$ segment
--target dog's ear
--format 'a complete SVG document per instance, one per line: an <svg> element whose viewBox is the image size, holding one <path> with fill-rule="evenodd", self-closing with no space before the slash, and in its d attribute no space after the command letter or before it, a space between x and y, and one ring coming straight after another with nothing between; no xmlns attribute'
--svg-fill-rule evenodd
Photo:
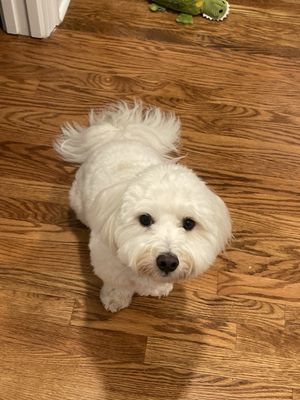
<svg viewBox="0 0 300 400"><path fill-rule="evenodd" d="M209 190L206 203L209 205L201 204L198 207L198 217L205 230L212 235L211 237L215 238L216 242L218 245L218 252L224 251L226 247L230 242L232 238L232 228L231 219L228 208L222 199L216 194L207 187L208 191Z"/></svg>
<svg viewBox="0 0 300 400"><path fill-rule="evenodd" d="M115 211L107 218L101 229L101 237L105 243L111 250L112 252L116 252L117 251L117 247L115 235L116 227L117 215L116 217L117 212Z"/></svg>
<svg viewBox="0 0 300 400"><path fill-rule="evenodd" d="M115 238L116 227L118 216L117 217L118 211L114 210L110 212L99 212L99 214L94 216L96 221L91 229L96 236L98 236L105 245L110 248L113 253L117 251L116 236Z"/></svg>
<svg viewBox="0 0 300 400"><path fill-rule="evenodd" d="M127 181L122 183L113 185L100 192L94 200L91 209L89 219L91 221L90 226L91 230L95 232L100 236L102 240L112 251L116 251L117 247L115 233L120 222L120 212L123 200L124 194L126 191L128 185Z"/></svg>

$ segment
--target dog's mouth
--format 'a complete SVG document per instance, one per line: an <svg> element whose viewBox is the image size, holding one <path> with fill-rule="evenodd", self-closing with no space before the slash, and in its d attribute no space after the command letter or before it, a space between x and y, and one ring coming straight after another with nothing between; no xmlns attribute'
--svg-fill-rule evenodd
<svg viewBox="0 0 300 400"><path fill-rule="evenodd" d="M138 275L142 276L146 276L158 282L173 283L184 280L188 277L189 273L189 269L185 268L181 268L180 264L177 269L173 271L163 271L158 268L157 267L150 264L144 264L138 266L137 271Z"/></svg>
<svg viewBox="0 0 300 400"><path fill-rule="evenodd" d="M155 280L159 281L164 280L164 281L168 281L174 273L170 272L165 272L160 270L155 266L151 264L142 264L137 267L137 271L138 275L142 276L146 276Z"/></svg>
<svg viewBox="0 0 300 400"><path fill-rule="evenodd" d="M169 283L174 283L186 280L189 275L189 272L186 270L180 270L179 268L179 270L175 272L165 273L161 273L159 272L160 279L158 280Z"/></svg>

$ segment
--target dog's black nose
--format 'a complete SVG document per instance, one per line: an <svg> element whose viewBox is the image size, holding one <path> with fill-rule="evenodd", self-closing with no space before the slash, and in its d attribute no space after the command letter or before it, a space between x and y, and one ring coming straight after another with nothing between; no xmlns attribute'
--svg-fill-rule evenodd
<svg viewBox="0 0 300 400"><path fill-rule="evenodd" d="M156 259L156 263L159 269L167 274L173 271L178 267L179 263L178 257L175 255L171 253L162 253L164 254L160 254Z"/></svg>

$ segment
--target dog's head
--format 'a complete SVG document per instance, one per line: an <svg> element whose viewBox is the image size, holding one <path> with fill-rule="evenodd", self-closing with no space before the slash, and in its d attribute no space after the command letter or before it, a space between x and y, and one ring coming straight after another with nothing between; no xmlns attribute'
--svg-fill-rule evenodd
<svg viewBox="0 0 300 400"><path fill-rule="evenodd" d="M205 185L191 170L176 164L162 164L150 168L140 175L128 186L121 203L121 207L114 223L114 228L111 232L117 251L118 256L123 263L131 268L138 274L150 277L158 282L174 282L203 272L212 264L219 252L223 250L231 237L231 224L229 214L224 202Z"/></svg>

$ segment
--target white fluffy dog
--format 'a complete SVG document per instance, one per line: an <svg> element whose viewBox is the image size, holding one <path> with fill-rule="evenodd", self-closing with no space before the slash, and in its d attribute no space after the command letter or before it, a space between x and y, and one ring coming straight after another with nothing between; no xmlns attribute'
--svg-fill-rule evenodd
<svg viewBox="0 0 300 400"><path fill-rule="evenodd" d="M231 223L228 211L223 201L207 187L205 183L190 169L177 164L178 159L171 159L170 153L176 151L176 144L179 136L180 122L172 113L163 113L159 108L144 108L138 101L131 105L124 102L120 102L96 115L92 112L89 118L89 127L83 128L75 124L71 125L67 124L63 129L63 135L57 140L55 147L65 160L81 164L70 192L70 202L79 219L91 229L90 243L91 259L95 272L103 281L100 297L105 309L115 312L129 305L134 294L156 296L167 296L172 289L174 282L203 273L212 264L219 252L223 250L231 236Z"/></svg>

